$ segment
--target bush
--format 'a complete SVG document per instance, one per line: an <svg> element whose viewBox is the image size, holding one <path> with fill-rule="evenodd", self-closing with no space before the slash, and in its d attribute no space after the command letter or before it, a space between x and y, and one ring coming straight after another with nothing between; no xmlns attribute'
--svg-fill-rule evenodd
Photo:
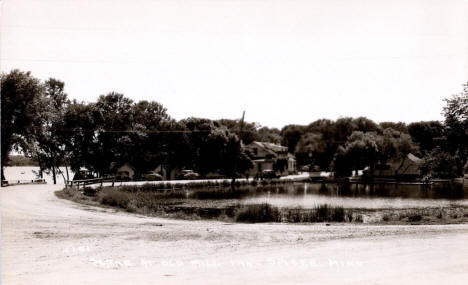
<svg viewBox="0 0 468 285"><path fill-rule="evenodd" d="M293 209L289 209L285 211L284 216L285 220L288 222L294 223L305 222L307 221L307 217L306 219L307 214L302 212L301 208L297 208Z"/></svg>
<svg viewBox="0 0 468 285"><path fill-rule="evenodd" d="M125 209L127 208L130 201L128 194L118 190L112 189L106 189L100 193L100 203L111 206L116 206Z"/></svg>
<svg viewBox="0 0 468 285"><path fill-rule="evenodd" d="M408 220L411 222L415 222L420 221L422 220L422 216L421 213L417 212L413 212L408 215Z"/></svg>
<svg viewBox="0 0 468 285"><path fill-rule="evenodd" d="M324 204L322 205L316 206L314 210L315 210L315 221L320 222L328 221L329 219L329 208L328 204Z"/></svg>
<svg viewBox="0 0 468 285"><path fill-rule="evenodd" d="M235 217L236 222L258 223L261 222L280 222L281 218L280 213L277 207L274 207L266 203L262 204L258 204L246 205L239 209Z"/></svg>
<svg viewBox="0 0 468 285"><path fill-rule="evenodd" d="M360 213L358 216L357 214L354 218L354 221L359 223L363 223L364 219L362 215Z"/></svg>
<svg viewBox="0 0 468 285"><path fill-rule="evenodd" d="M331 221L338 222L343 222L345 219L345 212L343 207L339 206L337 207L330 208L331 212Z"/></svg>
<svg viewBox="0 0 468 285"><path fill-rule="evenodd" d="M388 222L390 219L390 215L389 214L385 214L382 216L382 220L386 222Z"/></svg>
<svg viewBox="0 0 468 285"><path fill-rule="evenodd" d="M97 192L97 190L93 188L89 187L85 187L83 190L83 194L87 196L95 196Z"/></svg>

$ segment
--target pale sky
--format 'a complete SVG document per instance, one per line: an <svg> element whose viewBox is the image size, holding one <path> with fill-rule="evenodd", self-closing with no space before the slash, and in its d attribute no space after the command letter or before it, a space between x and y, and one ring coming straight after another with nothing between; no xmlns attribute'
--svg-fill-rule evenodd
<svg viewBox="0 0 468 285"><path fill-rule="evenodd" d="M238 118L246 110L246 120L272 127L281 127L287 124L307 124L319 118L335 119L341 116L366 116L376 121L401 121L440 120L444 98L461 91L463 83L468 81L468 0L261 0L161 0L157 1L139 0L130 1L108 0L1 0L1 72L7 72L14 68L29 71L41 79L52 77L64 80L69 97L85 101L95 101L99 95L112 91L120 92L135 100L154 100L163 104L176 120L192 116L211 118Z"/></svg>

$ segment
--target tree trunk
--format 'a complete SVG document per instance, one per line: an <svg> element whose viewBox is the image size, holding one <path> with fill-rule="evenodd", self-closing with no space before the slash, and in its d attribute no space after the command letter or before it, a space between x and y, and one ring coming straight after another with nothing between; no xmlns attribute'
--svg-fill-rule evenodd
<svg viewBox="0 0 468 285"><path fill-rule="evenodd" d="M59 167L57 167L59 172L61 175L64 181L65 186L67 189L68 184L68 180L66 180L65 176L63 172L64 171L61 171Z"/></svg>
<svg viewBox="0 0 468 285"><path fill-rule="evenodd" d="M65 165L66 173L66 177L68 183L69 180L69 174L68 167L69 166Z"/></svg>
<svg viewBox="0 0 468 285"><path fill-rule="evenodd" d="M55 166L52 166L53 180L54 186L56 183L56 175Z"/></svg>

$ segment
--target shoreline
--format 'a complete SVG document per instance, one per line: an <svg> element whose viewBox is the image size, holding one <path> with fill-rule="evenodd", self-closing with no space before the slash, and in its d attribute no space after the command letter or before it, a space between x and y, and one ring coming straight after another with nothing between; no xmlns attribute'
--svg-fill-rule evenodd
<svg viewBox="0 0 468 285"><path fill-rule="evenodd" d="M95 196L88 196L75 189L65 188L54 193L57 197L81 204L114 209L126 212L140 214L150 217L156 217L187 220L217 220L227 222L235 222L239 212L246 211L250 213L252 219L245 222L262 222L275 221L279 223L290 224L299 223L303 224L330 223L338 223L386 225L429 225L468 224L468 206L454 205L439 207L384 208L347 208L332 206L327 204L319 205L313 209L298 207L278 207L267 203L253 204L242 204L239 199L202 199L183 198L184 193L174 190L164 193L145 193L143 198L139 197L136 203L134 194L120 191L115 188L105 187L104 192ZM258 212L268 204L268 211L274 211L274 217L267 218L263 221L257 219ZM317 211L321 211L321 217L315 216ZM326 214L322 211L321 206L325 206ZM157 198L151 196L152 194L157 195Z"/></svg>

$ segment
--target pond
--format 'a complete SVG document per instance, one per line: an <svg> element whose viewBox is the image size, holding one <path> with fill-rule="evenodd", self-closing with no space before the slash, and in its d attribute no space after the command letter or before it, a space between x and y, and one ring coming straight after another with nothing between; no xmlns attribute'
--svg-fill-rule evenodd
<svg viewBox="0 0 468 285"><path fill-rule="evenodd" d="M379 209L406 208L445 207L454 205L461 206L468 206L468 188L466 185L449 183L445 184L420 185L410 184L348 184L326 183L295 183L293 184L265 186L258 188L246 185L245 189L249 189L248 194L241 199L242 203L247 204L268 203L275 206L282 207L293 207L312 208L317 205L324 204L328 204L332 206L342 206L346 208Z"/></svg>

